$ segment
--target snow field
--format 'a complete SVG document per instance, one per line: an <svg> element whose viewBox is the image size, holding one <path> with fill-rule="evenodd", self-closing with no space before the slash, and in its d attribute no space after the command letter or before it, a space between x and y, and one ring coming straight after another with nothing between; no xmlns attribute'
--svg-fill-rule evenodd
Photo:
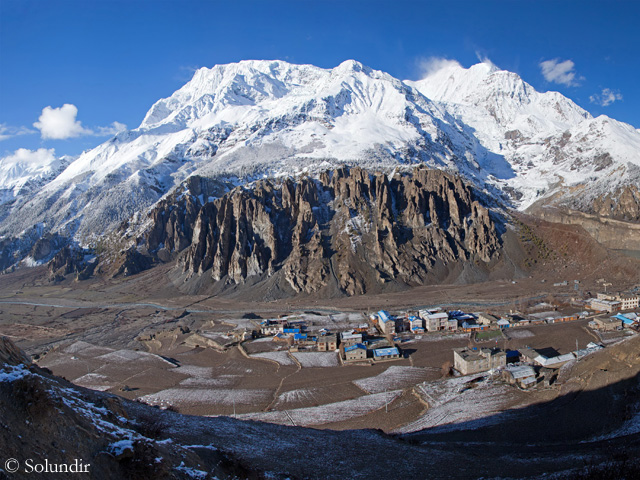
<svg viewBox="0 0 640 480"><path fill-rule="evenodd" d="M144 352L129 350L119 350L95 357L106 364L111 363L115 364L144 361L160 361L173 366L174 364L157 355Z"/></svg>
<svg viewBox="0 0 640 480"><path fill-rule="evenodd" d="M339 361L336 353L332 352L296 352L292 354L298 361L303 368L326 367L332 367L339 366Z"/></svg>
<svg viewBox="0 0 640 480"><path fill-rule="evenodd" d="M222 404L227 405L255 405L256 403L267 402L271 395L271 391L267 390L253 389L230 389L176 388L170 388L156 393L143 396L138 398L144 402L153 405L165 406L185 404L194 405Z"/></svg>
<svg viewBox="0 0 640 480"><path fill-rule="evenodd" d="M288 352L284 351L276 351L274 352L266 352L254 354L250 355L251 358L266 359L275 361L281 365L295 365L294 361L291 357Z"/></svg>
<svg viewBox="0 0 640 480"><path fill-rule="evenodd" d="M532 337L535 335L529 330L523 329L509 329L509 331L505 333L509 338L520 339Z"/></svg>
<svg viewBox="0 0 640 480"><path fill-rule="evenodd" d="M438 430L455 430L461 423L474 422L474 427L504 421L504 416L500 418L488 418L501 412L508 399L508 393L509 387L505 385L495 384L490 381L487 373L461 377L434 382L426 382L418 386L416 390L429 405L427 412L420 418L398 429L395 433L408 433L434 427L447 426ZM477 378L484 379L477 382L469 382Z"/></svg>
<svg viewBox="0 0 640 480"><path fill-rule="evenodd" d="M73 380L73 383L80 386L94 390L101 391L106 391L115 386L115 383L108 383L108 377L100 374L93 373L89 373Z"/></svg>
<svg viewBox="0 0 640 480"><path fill-rule="evenodd" d="M389 391L390 392L367 395L353 399L319 406L279 411L251 413L237 416L242 419L255 420L286 425L310 426L342 421L362 416L384 407L386 403L391 403L403 393L399 390Z"/></svg>
<svg viewBox="0 0 640 480"><path fill-rule="evenodd" d="M383 372L375 376L354 380L353 383L362 389L370 393L380 393L387 390L402 389L409 387L421 382L426 374L426 370L418 367L398 366L392 366Z"/></svg>

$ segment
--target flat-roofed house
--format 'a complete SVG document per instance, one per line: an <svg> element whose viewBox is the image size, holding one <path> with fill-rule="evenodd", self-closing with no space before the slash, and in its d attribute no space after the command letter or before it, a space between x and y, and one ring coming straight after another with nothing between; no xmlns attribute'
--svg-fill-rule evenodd
<svg viewBox="0 0 640 480"><path fill-rule="evenodd" d="M353 331L340 332L340 338L341 342L345 347L357 344L363 342L363 337L361 333L356 333Z"/></svg>
<svg viewBox="0 0 640 480"><path fill-rule="evenodd" d="M378 348L373 350L373 355L375 360L383 360L396 358L400 358L400 353L397 347L388 347L384 348Z"/></svg>
<svg viewBox="0 0 640 480"><path fill-rule="evenodd" d="M622 302L615 300L595 299L591 299L590 305L593 310L599 311L603 311L611 313L616 311L620 311L622 307Z"/></svg>
<svg viewBox="0 0 640 480"><path fill-rule="evenodd" d="M600 318L595 318L593 321L597 329L601 331L613 331L622 326L622 321L615 317L602 317Z"/></svg>
<svg viewBox="0 0 640 480"><path fill-rule="evenodd" d="M445 312L439 312L435 313L430 313L426 315L425 322L425 327L427 331L431 332L435 331L448 330L449 324L449 315Z"/></svg>
<svg viewBox="0 0 640 480"><path fill-rule="evenodd" d="M506 366L506 353L499 349L483 348L479 350L473 350L465 347L454 349L454 368L464 375L472 374L487 371L492 369Z"/></svg>
<svg viewBox="0 0 640 480"><path fill-rule="evenodd" d="M354 345L346 346L344 349L345 360L350 361L365 360L367 357L367 348L363 344L359 343Z"/></svg>
<svg viewBox="0 0 640 480"><path fill-rule="evenodd" d="M396 333L395 326L395 322L387 312L383 310L378 312L377 316L379 323L380 328L383 333L392 335Z"/></svg>
<svg viewBox="0 0 640 480"><path fill-rule="evenodd" d="M500 318L496 316L491 314L482 312L477 315L478 319L478 323L482 325L496 325Z"/></svg>
<svg viewBox="0 0 640 480"><path fill-rule="evenodd" d="M317 343L319 351L334 351L338 348L337 334L327 334L329 335L320 336Z"/></svg>

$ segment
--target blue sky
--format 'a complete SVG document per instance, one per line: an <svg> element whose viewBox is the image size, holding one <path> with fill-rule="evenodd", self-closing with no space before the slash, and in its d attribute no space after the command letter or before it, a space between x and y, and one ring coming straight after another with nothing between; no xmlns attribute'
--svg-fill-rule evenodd
<svg viewBox="0 0 640 480"><path fill-rule="evenodd" d="M8 156L17 149L55 149L56 155L75 154L98 145L123 126L137 127L150 106L159 98L166 97L190 79L194 68L249 59L278 59L330 68L350 58L403 79L419 79L425 60L434 57L458 60L465 68L486 57L502 69L514 71L540 91L558 90L595 115L605 114L640 127L640 94L636 86L640 71L638 59L640 4L638 1L452 1L240 1L82 0L0 0L0 157Z"/></svg>

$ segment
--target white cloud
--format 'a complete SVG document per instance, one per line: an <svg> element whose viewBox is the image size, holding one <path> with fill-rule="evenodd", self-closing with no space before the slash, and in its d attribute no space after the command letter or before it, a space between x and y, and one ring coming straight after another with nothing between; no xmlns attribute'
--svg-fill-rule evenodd
<svg viewBox="0 0 640 480"><path fill-rule="evenodd" d="M421 78L426 78L434 74L443 69L453 67L461 67L461 65L458 61L445 58L441 57L430 57L428 58L421 58L417 60L418 67L421 73Z"/></svg>
<svg viewBox="0 0 640 480"><path fill-rule="evenodd" d="M608 88L604 88L600 94L594 94L589 97L590 102L605 107L617 101L623 101L623 96L618 91L614 91Z"/></svg>
<svg viewBox="0 0 640 480"><path fill-rule="evenodd" d="M568 86L578 86L584 77L577 76L576 72L574 69L575 65L573 61L571 60L560 61L559 59L541 61L539 65L544 78L549 82L561 84Z"/></svg>
<svg viewBox="0 0 640 480"><path fill-rule="evenodd" d="M48 164L55 160L55 149L50 149L40 148L34 151L24 148L20 148L12 154L0 159L0 165L5 166L19 164L39 165Z"/></svg>
<svg viewBox="0 0 640 480"><path fill-rule="evenodd" d="M493 70L499 70L499 68L484 54L478 51L475 52L476 56L480 62L485 64L489 66Z"/></svg>
<svg viewBox="0 0 640 480"><path fill-rule="evenodd" d="M2 141L16 136L36 133L37 132L26 127L16 127L8 126L4 123L0 125L0 141Z"/></svg>
<svg viewBox="0 0 640 480"><path fill-rule="evenodd" d="M76 106L72 104L65 104L59 108L52 108L50 105L44 108L38 122L32 124L41 131L41 135L43 139L65 139L85 135L89 135L94 132L81 126L81 122L76 120L78 110Z"/></svg>
<svg viewBox="0 0 640 480"><path fill-rule="evenodd" d="M105 127L97 127L93 135L100 136L112 136L127 129L127 127L125 124L115 121L109 126Z"/></svg>
<svg viewBox="0 0 640 480"><path fill-rule="evenodd" d="M92 129L83 127L80 121L76 120L78 110L76 106L72 104L65 104L59 108L55 108L48 106L44 108L38 122L33 124L41 133L42 139L66 139L76 137L89 135L98 136L108 136L117 134L127 128L125 124L115 121L109 126Z"/></svg>

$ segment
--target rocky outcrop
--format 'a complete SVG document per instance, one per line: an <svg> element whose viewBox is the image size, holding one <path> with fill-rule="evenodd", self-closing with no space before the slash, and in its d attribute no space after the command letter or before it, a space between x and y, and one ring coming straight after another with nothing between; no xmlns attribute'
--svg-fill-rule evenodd
<svg viewBox="0 0 640 480"><path fill-rule="evenodd" d="M134 275L148 269L152 266L152 259L148 256L141 254L135 247L131 247L121 253L120 257L120 261L114 274L113 275L114 277L120 275L129 276Z"/></svg>
<svg viewBox="0 0 640 480"><path fill-rule="evenodd" d="M640 222L640 191L636 185L630 185L619 189L614 192L599 197L594 200L592 206L592 211L588 212L601 216L623 221Z"/></svg>
<svg viewBox="0 0 640 480"><path fill-rule="evenodd" d="M0 366L5 365L10 365L14 366L23 365L29 366L32 362L30 357L21 349L14 344L8 337L0 337Z"/></svg>
<svg viewBox="0 0 640 480"><path fill-rule="evenodd" d="M314 293L332 284L347 295L360 294L391 281L404 285L417 285L440 280L462 264L486 265L499 257L500 239L494 221L488 211L475 197L471 188L459 178L436 170L419 168L410 173L390 176L383 173L372 174L360 168L342 168L310 178L258 181L248 187L239 187L199 208L194 194L184 195L178 204L163 203L149 215L153 221L143 247L149 252L162 252L167 258L184 249L179 266L185 280L208 278L213 282L236 285L276 277L293 292Z"/></svg>
<svg viewBox="0 0 640 480"><path fill-rule="evenodd" d="M85 260L87 252L67 245L57 252L47 265L49 273L49 279L55 282L62 281L67 275L74 274L76 280L83 280L92 276L97 263L94 256L90 261Z"/></svg>

